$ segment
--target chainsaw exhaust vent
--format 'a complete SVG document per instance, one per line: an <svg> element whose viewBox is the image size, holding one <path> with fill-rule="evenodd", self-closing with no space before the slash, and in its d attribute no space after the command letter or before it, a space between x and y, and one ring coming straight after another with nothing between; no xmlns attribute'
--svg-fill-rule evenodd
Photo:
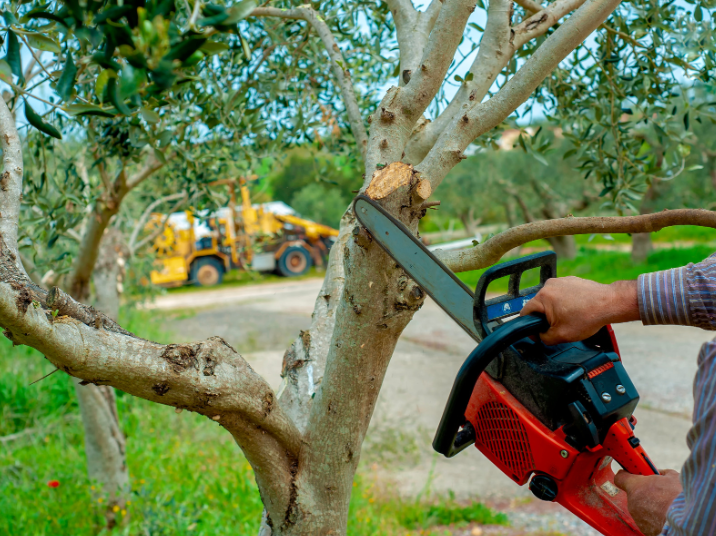
<svg viewBox="0 0 716 536"><path fill-rule="evenodd" d="M529 440L524 426L519 419L518 415L509 407L499 402L491 401L482 406L477 415L475 430L477 441L492 452L505 466L511 470L516 480L534 470L535 464L529 445Z"/></svg>

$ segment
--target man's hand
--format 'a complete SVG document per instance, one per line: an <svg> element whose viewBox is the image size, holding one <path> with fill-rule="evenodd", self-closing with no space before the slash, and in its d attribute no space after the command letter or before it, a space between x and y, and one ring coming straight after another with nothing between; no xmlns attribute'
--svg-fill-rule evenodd
<svg viewBox="0 0 716 536"><path fill-rule="evenodd" d="M655 536L661 533L665 524L667 512L676 497L681 493L682 489L679 472L671 470L660 471L660 475L645 476L633 475L623 470L616 473L614 481L615 485L627 493L628 507L629 512L639 528L647 536Z"/></svg>
<svg viewBox="0 0 716 536"><path fill-rule="evenodd" d="M551 326L549 330L541 335L543 342L548 345L582 340L594 334L603 326L610 323L624 322L639 319L636 281L621 281L607 285L575 277L550 278L535 297L528 302L519 314L522 316L534 313L544 314Z"/></svg>

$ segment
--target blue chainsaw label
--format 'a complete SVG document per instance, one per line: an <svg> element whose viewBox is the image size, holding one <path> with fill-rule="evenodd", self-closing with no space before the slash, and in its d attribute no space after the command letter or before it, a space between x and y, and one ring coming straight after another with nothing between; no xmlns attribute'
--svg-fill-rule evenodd
<svg viewBox="0 0 716 536"><path fill-rule="evenodd" d="M490 305L487 306L487 315L489 321L519 313L526 303L536 295L536 293L531 294L516 298L503 302Z"/></svg>

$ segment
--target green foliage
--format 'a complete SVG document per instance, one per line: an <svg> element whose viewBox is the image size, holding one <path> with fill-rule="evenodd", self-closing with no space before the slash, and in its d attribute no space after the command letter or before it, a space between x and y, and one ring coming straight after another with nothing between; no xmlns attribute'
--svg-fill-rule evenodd
<svg viewBox="0 0 716 536"><path fill-rule="evenodd" d="M335 155L309 146L304 146L289 150L283 160L274 172L267 177L268 189L273 199L285 202L306 218L337 228L341 217L353 197L352 190L357 190L361 184L360 163L350 156Z"/></svg>
<svg viewBox="0 0 716 536"><path fill-rule="evenodd" d="M60 421L65 416L76 411L77 407L70 379L62 372L50 374L56 369L35 350L26 346L13 347L10 341L3 337L0 340L0 421L0 436L18 433L25 429ZM36 383L31 384L48 374L52 375Z"/></svg>
<svg viewBox="0 0 716 536"><path fill-rule="evenodd" d="M619 211L637 211L638 202L653 181L674 179L689 167L687 161L693 146L700 145L693 135L693 124L707 122L714 125L716 114L712 97L716 47L712 29L713 4L698 2L693 14L683 4L637 1L621 4L590 40L577 47L564 66L547 79L540 97L552 120L564 129L564 135L574 147L567 153L576 155L585 178L592 176L603 185L602 194L613 208Z"/></svg>
<svg viewBox="0 0 716 536"><path fill-rule="evenodd" d="M554 134L543 128L539 128L530 135L525 129L520 133L512 150L481 150L452 169L434 195L441 203L439 211L429 213L430 220L440 227L445 227L445 220L458 217L466 229L472 225L505 222L511 225L517 225L531 219L548 219L586 211L598 198L598 191L593 184L581 180L579 172L574 169L574 160L564 158L566 144L554 139ZM423 224L422 229L427 232L427 228Z"/></svg>
<svg viewBox="0 0 716 536"><path fill-rule="evenodd" d="M314 183L306 186L296 193L293 197L290 204L296 211L306 218L335 228L339 227L341 217L346 210L348 206L350 198L341 194L337 188L331 188L318 183Z"/></svg>
<svg viewBox="0 0 716 536"><path fill-rule="evenodd" d="M319 184L327 189L336 188L342 197L351 198L350 190L359 188L361 184L359 166L357 161L341 156L335 156L329 153L317 150L307 146L289 150L277 170L267 178L273 198L287 203L291 202L299 191L312 184Z"/></svg>

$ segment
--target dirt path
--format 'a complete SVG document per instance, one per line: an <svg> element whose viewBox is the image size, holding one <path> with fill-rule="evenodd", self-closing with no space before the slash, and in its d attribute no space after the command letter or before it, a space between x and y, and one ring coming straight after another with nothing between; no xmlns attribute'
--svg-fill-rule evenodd
<svg viewBox="0 0 716 536"><path fill-rule="evenodd" d="M408 327L399 342L381 392L364 450L363 462L378 465L382 477L391 481L402 495L413 496L422 491L444 494L452 492L459 498L475 498L515 505L511 514L514 526L586 536L597 534L560 508L532 500L529 490L517 486L489 463L477 450L472 448L449 460L435 454L431 448L431 440L456 373L465 358L473 348L473 343L435 303L427 302ZM155 305L164 309L189 308L196 310L193 316L171 320L166 327L187 340L217 335L224 337L242 353L256 370L277 390L283 353L300 329L308 328L315 297L320 287L320 279L200 293L176 294L160 298ZM692 405L691 388L699 346L712 337L709 333L686 327L644 327L636 322L615 327L625 364L642 397L636 416L639 421L637 433L656 465L663 468L680 468L688 453L685 442Z"/></svg>

